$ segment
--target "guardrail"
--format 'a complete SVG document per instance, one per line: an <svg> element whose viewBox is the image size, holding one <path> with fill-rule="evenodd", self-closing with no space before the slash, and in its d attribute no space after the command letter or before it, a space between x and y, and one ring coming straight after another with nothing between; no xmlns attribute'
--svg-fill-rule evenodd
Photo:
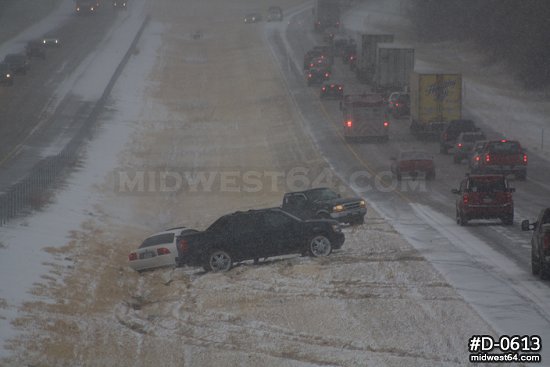
<svg viewBox="0 0 550 367"><path fill-rule="evenodd" d="M109 81L101 96L97 101L82 127L71 139L61 152L56 155L45 158L38 162L23 179L13 185L0 195L0 227L6 224L12 219L19 215L25 210L32 210L37 209L47 203L52 190L70 169L76 164L80 150L84 143L91 135L91 130L95 125L98 117L102 111L115 83L132 55L144 29L150 20L150 16L146 16L130 46Z"/></svg>

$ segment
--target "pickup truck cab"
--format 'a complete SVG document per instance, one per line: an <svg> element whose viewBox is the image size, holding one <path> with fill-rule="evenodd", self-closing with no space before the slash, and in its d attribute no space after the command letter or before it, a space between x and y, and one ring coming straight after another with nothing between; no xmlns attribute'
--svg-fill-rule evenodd
<svg viewBox="0 0 550 367"><path fill-rule="evenodd" d="M528 157L518 141L502 139L498 140L489 141L485 144L473 173L489 173L510 174L514 174L517 179L526 180L527 172Z"/></svg>
<svg viewBox="0 0 550 367"><path fill-rule="evenodd" d="M364 223L364 217L367 211L365 201L358 197L343 198L332 190L328 188L315 188L309 190L286 193L283 199L282 209L303 219L320 218L334 219L342 223L359 224Z"/></svg>
<svg viewBox="0 0 550 367"><path fill-rule="evenodd" d="M533 230L533 234L531 240L531 263L533 275L539 275L541 279L548 279L550 276L550 207L540 211L536 222L530 223L529 220L522 220L521 227L523 231Z"/></svg>

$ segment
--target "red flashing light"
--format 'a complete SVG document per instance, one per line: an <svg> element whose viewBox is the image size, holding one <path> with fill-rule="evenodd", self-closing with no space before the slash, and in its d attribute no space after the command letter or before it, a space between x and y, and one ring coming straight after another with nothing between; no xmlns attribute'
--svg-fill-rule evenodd
<svg viewBox="0 0 550 367"><path fill-rule="evenodd" d="M351 128L353 124L352 121L353 120L349 120L346 122L346 126L349 128Z"/></svg>

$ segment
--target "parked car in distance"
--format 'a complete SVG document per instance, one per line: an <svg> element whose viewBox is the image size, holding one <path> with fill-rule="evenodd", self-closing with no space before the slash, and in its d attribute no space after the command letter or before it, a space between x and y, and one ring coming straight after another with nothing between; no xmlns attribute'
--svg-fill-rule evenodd
<svg viewBox="0 0 550 367"><path fill-rule="evenodd" d="M176 238L179 236L185 236L198 231L184 227L177 227L153 234L143 241L139 248L129 254L129 266L133 269L139 272L163 267L174 266L176 265L177 250L176 245Z"/></svg>
<svg viewBox="0 0 550 367"><path fill-rule="evenodd" d="M528 158L527 154L518 141L503 139L487 141L484 145L481 153L474 169L472 167L472 173L487 173L514 174L517 179L522 180L526 180L527 172Z"/></svg>
<svg viewBox="0 0 550 367"><path fill-rule="evenodd" d="M261 21L262 20L262 16L260 13L254 12L255 13L250 13L245 15L244 19L244 23L256 23Z"/></svg>
<svg viewBox="0 0 550 367"><path fill-rule="evenodd" d="M530 223L528 219L521 222L521 229L524 231L533 230L533 234L531 240L531 266L533 275L539 275L541 279L550 279L550 207L540 210L536 222Z"/></svg>
<svg viewBox="0 0 550 367"><path fill-rule="evenodd" d="M316 68L323 68L329 71L330 73L331 69L331 65L332 66L328 58L327 58L323 56L319 56L312 59L311 59L307 69Z"/></svg>
<svg viewBox="0 0 550 367"><path fill-rule="evenodd" d="M3 62L8 65L9 69L15 74L26 74L29 68L29 64L28 59L26 55L22 53L15 53L13 54L9 54L5 56Z"/></svg>
<svg viewBox="0 0 550 367"><path fill-rule="evenodd" d="M411 150L407 151L400 151L397 157L391 157L390 170L399 182L404 177L408 177L415 179L422 176L427 180L432 180L436 177L434 160L432 156L425 151L417 150Z"/></svg>
<svg viewBox="0 0 550 367"><path fill-rule="evenodd" d="M0 62L0 84L10 86L14 85L13 84L13 74L11 70L10 69L9 65L3 62Z"/></svg>
<svg viewBox="0 0 550 367"><path fill-rule="evenodd" d="M341 248L345 239L338 222L333 220L303 220L279 208L269 208L256 210L240 211L222 216L204 231L184 236L178 237L178 254L177 261L179 266L203 267L207 271L227 271L236 263L251 259L256 263L262 258L294 254L298 254L314 256L327 256L335 249Z"/></svg>
<svg viewBox="0 0 550 367"><path fill-rule="evenodd" d="M447 154L449 149L453 148L460 133L465 132L472 132L480 130L475 125L474 121L466 119L462 119L458 120L453 120L448 123L444 128L440 136L440 153Z"/></svg>
<svg viewBox="0 0 550 367"><path fill-rule="evenodd" d="M480 131L475 132L464 132L459 135L456 141L453 158L453 162L458 164L464 159L468 158L473 148L476 144L476 142L485 141L486 137L484 133Z"/></svg>
<svg viewBox="0 0 550 367"><path fill-rule="evenodd" d="M453 189L452 192L458 196L456 200L456 219L458 225L465 226L471 219L500 219L506 225L512 225L514 218L514 206L512 194L516 190L510 187L505 175L468 175L462 180L458 189Z"/></svg>
<svg viewBox="0 0 550 367"><path fill-rule="evenodd" d="M327 69L323 68L321 68L313 67L306 72L306 77L307 85L310 86L316 84L322 84L322 83L330 78L330 73Z"/></svg>
<svg viewBox="0 0 550 367"><path fill-rule="evenodd" d="M343 197L329 188L321 187L307 190L285 193L283 198L282 209L300 218L305 219L323 218L334 219L342 223L356 224L360 224L364 223L364 217L367 212L365 200L358 197Z"/></svg>
<svg viewBox="0 0 550 367"><path fill-rule="evenodd" d="M408 93L402 92L394 92L389 95L387 109L389 114L390 114L397 118L410 115L410 97Z"/></svg>
<svg viewBox="0 0 550 367"><path fill-rule="evenodd" d="M46 55L43 43L37 40L31 40L33 41L29 41L25 47L25 53L28 58L36 58L45 59Z"/></svg>
<svg viewBox="0 0 550 367"><path fill-rule="evenodd" d="M328 83L324 83L321 88L320 94L320 98L323 99L335 99L339 100L343 99L344 94L344 90L343 85L339 84Z"/></svg>
<svg viewBox="0 0 550 367"><path fill-rule="evenodd" d="M276 21L282 21L283 19L283 13L282 9L278 6L272 6L268 8L267 22Z"/></svg>

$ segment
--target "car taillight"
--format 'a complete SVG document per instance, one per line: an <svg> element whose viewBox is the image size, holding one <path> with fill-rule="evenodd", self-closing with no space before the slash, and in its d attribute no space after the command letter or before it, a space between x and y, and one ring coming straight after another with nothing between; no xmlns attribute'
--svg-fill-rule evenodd
<svg viewBox="0 0 550 367"><path fill-rule="evenodd" d="M351 128L353 124L352 121L353 120L349 120L346 122L346 126L349 128Z"/></svg>
<svg viewBox="0 0 550 367"><path fill-rule="evenodd" d="M354 56L353 55L348 58L351 60L355 59L354 58Z"/></svg>
<svg viewBox="0 0 550 367"><path fill-rule="evenodd" d="M400 105L397 103L395 103L395 106L398 107Z"/></svg>
<svg viewBox="0 0 550 367"><path fill-rule="evenodd" d="M463 147L462 146L462 143L458 143L457 146L459 148Z"/></svg>
<svg viewBox="0 0 550 367"><path fill-rule="evenodd" d="M308 75L308 78L311 78L312 76L312 75L310 72Z"/></svg>
<svg viewBox="0 0 550 367"><path fill-rule="evenodd" d="M138 259L137 253L133 252L134 253L130 253L128 257L129 259L129 261L133 261Z"/></svg>
<svg viewBox="0 0 550 367"><path fill-rule="evenodd" d="M389 122L388 121L384 121L383 125L384 127L388 127L389 126Z"/></svg>
<svg viewBox="0 0 550 367"><path fill-rule="evenodd" d="M188 243L185 239L182 239L178 242L178 246L181 252L185 252L188 251L189 247Z"/></svg>
<svg viewBox="0 0 550 367"><path fill-rule="evenodd" d="M464 204L468 204L469 200L469 199L467 194L464 194L462 198Z"/></svg>
<svg viewBox="0 0 550 367"><path fill-rule="evenodd" d="M325 73L325 77L329 77L329 73L327 73L329 72Z"/></svg>
<svg viewBox="0 0 550 367"><path fill-rule="evenodd" d="M326 91L326 87L322 87L322 91Z"/></svg>
<svg viewBox="0 0 550 367"><path fill-rule="evenodd" d="M480 156L476 156L475 159L476 161L480 161L481 157Z"/></svg>
<svg viewBox="0 0 550 367"><path fill-rule="evenodd" d="M491 161L490 154L486 154L485 157L485 162L488 163Z"/></svg>
<svg viewBox="0 0 550 367"><path fill-rule="evenodd" d="M523 161L526 165L528 163L528 159L527 154L523 154Z"/></svg>
<svg viewBox="0 0 550 367"><path fill-rule="evenodd" d="M342 90L342 87L340 86L337 88L340 90Z"/></svg>
<svg viewBox="0 0 550 367"><path fill-rule="evenodd" d="M157 250L157 254L160 255L165 255L170 254L170 250L166 248L158 248Z"/></svg>

